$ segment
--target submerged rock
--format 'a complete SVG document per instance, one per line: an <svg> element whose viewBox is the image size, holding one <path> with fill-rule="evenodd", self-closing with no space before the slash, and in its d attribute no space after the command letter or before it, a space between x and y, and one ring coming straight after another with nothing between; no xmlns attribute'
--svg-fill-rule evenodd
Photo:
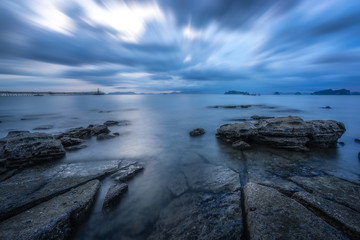
<svg viewBox="0 0 360 240"><path fill-rule="evenodd" d="M109 126L115 126L113 125L120 126L125 126L130 125L130 121L126 120L114 121L116 120L109 120L105 122L104 121L104 125Z"/></svg>
<svg viewBox="0 0 360 240"><path fill-rule="evenodd" d="M216 136L224 141L233 143L234 141L241 140L250 140L266 144L272 147L290 149L300 151L307 151L309 147L316 147L325 148L336 147L336 142L346 130L343 123L332 120L324 120L304 121L298 117L288 116L290 117L282 117L267 119L260 119L256 124L248 122L222 125L217 131Z"/></svg>
<svg viewBox="0 0 360 240"><path fill-rule="evenodd" d="M360 139L356 138L353 140L358 143L360 143Z"/></svg>
<svg viewBox="0 0 360 240"><path fill-rule="evenodd" d="M100 134L106 134L110 132L110 131L106 125L92 125L92 124L85 128L84 127L74 128L69 130L64 133L58 135L57 138L60 139L65 138L63 137L74 138L81 138L79 139L89 138L93 136L96 136Z"/></svg>
<svg viewBox="0 0 360 240"><path fill-rule="evenodd" d="M214 239L241 239L243 227L242 220L242 212L240 206L240 193L215 194L205 193L185 193L171 202L170 204L161 211L159 219L155 225L155 229L148 239L153 240L178 240L197 239L201 240Z"/></svg>
<svg viewBox="0 0 360 240"><path fill-rule="evenodd" d="M94 200L100 184L99 180L94 180L71 190L48 201L44 202L5 221L0 224L0 239L15 239L19 240L38 239L68 239L73 231L75 226L80 223L87 214Z"/></svg>
<svg viewBox="0 0 360 240"><path fill-rule="evenodd" d="M99 140L105 140L115 138L117 135L114 134L102 133L98 135L97 135L96 139Z"/></svg>
<svg viewBox="0 0 360 240"><path fill-rule="evenodd" d="M126 181L130 180L132 178L138 173L142 171L143 171L144 167L136 162L120 168L118 171L111 175L111 177L117 181L123 182Z"/></svg>
<svg viewBox="0 0 360 240"><path fill-rule="evenodd" d="M204 134L205 132L206 131L202 128L197 128L189 132L189 135L192 136L199 136Z"/></svg>
<svg viewBox="0 0 360 240"><path fill-rule="evenodd" d="M245 142L246 141L239 140L237 141L236 141L232 143L232 147L237 149L242 150L251 149L251 145Z"/></svg>
<svg viewBox="0 0 360 240"><path fill-rule="evenodd" d="M52 136L48 134L44 133L31 133L28 131L12 131L4 138L0 139L0 158L6 159L6 167L11 168L41 163L56 160L61 158L65 155L65 151L60 141L56 139Z"/></svg>
<svg viewBox="0 0 360 240"><path fill-rule="evenodd" d="M54 128L53 127L53 125L43 125L33 128L33 130L46 130Z"/></svg>
<svg viewBox="0 0 360 240"><path fill-rule="evenodd" d="M275 117L262 116L254 115L250 117L252 118L251 119L257 120L264 119L270 119Z"/></svg>
<svg viewBox="0 0 360 240"><path fill-rule="evenodd" d="M106 194L102 208L105 212L110 210L111 208L115 207L120 200L122 196L128 189L128 185L124 183L120 183L122 184L115 184L111 185L109 189Z"/></svg>
<svg viewBox="0 0 360 240"><path fill-rule="evenodd" d="M289 198L272 188L253 183L249 183L244 187L245 209L249 235L249 239L335 239L347 239L343 234L331 226L293 199Z"/></svg>

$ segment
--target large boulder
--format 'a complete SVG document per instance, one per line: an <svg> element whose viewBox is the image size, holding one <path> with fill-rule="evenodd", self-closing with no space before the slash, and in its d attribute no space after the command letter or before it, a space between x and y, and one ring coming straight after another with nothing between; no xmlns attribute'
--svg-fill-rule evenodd
<svg viewBox="0 0 360 240"><path fill-rule="evenodd" d="M307 151L311 147L317 147L324 148L335 147L338 140L346 130L343 123L332 120L323 120L305 121L298 117L291 116L287 117L282 117L267 119L260 119L256 124L248 122L222 125L217 131L217 137L227 142L233 143L240 140L259 142L274 147L279 148L290 149L300 151Z"/></svg>
<svg viewBox="0 0 360 240"><path fill-rule="evenodd" d="M0 139L0 154L1 154L0 158L5 159L6 167L10 168L14 168L26 165L30 165L39 163L46 162L58 159L65 155L65 151L61 141L56 139L51 135L44 133L31 133L28 131L12 131L4 138Z"/></svg>

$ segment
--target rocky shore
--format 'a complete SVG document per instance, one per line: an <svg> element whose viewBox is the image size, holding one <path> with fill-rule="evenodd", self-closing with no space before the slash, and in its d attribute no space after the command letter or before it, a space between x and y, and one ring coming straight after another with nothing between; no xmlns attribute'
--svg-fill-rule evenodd
<svg viewBox="0 0 360 240"><path fill-rule="evenodd" d="M162 207L156 218L148 223L149 228L142 237L149 239L360 239L360 182L342 176L338 176L325 168L318 168L310 163L318 158L316 150L321 149L325 152L337 146L337 141L345 131L345 126L341 122L319 120L305 121L298 117L287 117L275 118L256 116L252 119L257 121L223 125L216 131L220 147L231 156L231 162L214 161L209 155L192 152L184 153L176 164L176 171L169 172L164 184L167 192L171 197ZM144 166L137 162L125 160L96 161L73 163L65 163L60 160L67 152L82 149L90 138L107 141L119 135L112 133L108 127L117 125L122 126L128 124L121 121L108 121L103 124L77 128L55 135L21 131L11 132L4 138L0 139L1 172L0 177L0 239L71 239L77 228L88 216L104 180L110 180L104 199L101 199L102 212L106 217L117 206L125 194L130 194L128 181L144 170ZM95 221L95 237L118 239L107 226L110 222ZM198 136L205 133L205 129L195 129L189 136Z"/></svg>
<svg viewBox="0 0 360 240"><path fill-rule="evenodd" d="M81 149L86 139L103 135L108 136L119 136L111 133L107 126L121 123L117 121L106 121L107 125L90 125L86 128L82 127L73 129L54 136L49 134L24 131L17 131L9 132L5 138L0 139L1 172L0 177L0 239L69 239L79 224L86 218L96 198L98 190L101 185L101 180L107 176L111 176L117 183L110 187L103 208L108 211L117 204L128 188L126 182L144 169L139 163L120 160L83 162L79 163L66 163L58 162L68 151Z"/></svg>

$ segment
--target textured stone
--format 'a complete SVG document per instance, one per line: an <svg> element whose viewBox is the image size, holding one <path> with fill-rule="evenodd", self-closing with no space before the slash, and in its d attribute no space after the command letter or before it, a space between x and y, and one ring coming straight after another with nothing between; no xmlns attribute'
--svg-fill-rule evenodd
<svg viewBox="0 0 360 240"><path fill-rule="evenodd" d="M128 185L124 183L120 183L122 184L115 184L111 185L105 197L102 209L106 212L107 211L111 210L111 208L115 207L120 200L122 196L128 189Z"/></svg>
<svg viewBox="0 0 360 240"><path fill-rule="evenodd" d="M121 167L118 171L111 175L111 176L114 180L122 182L127 181L134 177L137 174L142 171L143 171L144 167L141 165L135 162L125 166Z"/></svg>
<svg viewBox="0 0 360 240"><path fill-rule="evenodd" d="M94 180L69 191L50 200L42 203L5 221L0 223L0 239L7 240L50 239L68 239L75 227L87 214L93 202L100 184L99 180Z"/></svg>
<svg viewBox="0 0 360 240"><path fill-rule="evenodd" d="M204 134L205 132L206 131L202 128L197 128L189 132L189 135L192 136L199 136Z"/></svg>
<svg viewBox="0 0 360 240"><path fill-rule="evenodd" d="M315 215L295 200L289 198L272 188L253 183L248 183L244 188L245 208L249 238L253 240L258 239L335 239L347 239L343 234Z"/></svg>
<svg viewBox="0 0 360 240"><path fill-rule="evenodd" d="M245 142L246 141L239 140L237 141L236 141L232 143L232 147L237 149L242 150L251 149L251 145Z"/></svg>

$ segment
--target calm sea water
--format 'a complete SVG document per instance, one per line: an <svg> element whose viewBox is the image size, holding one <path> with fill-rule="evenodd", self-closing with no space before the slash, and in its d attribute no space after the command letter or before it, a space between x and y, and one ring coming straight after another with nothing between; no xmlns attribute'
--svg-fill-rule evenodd
<svg viewBox="0 0 360 240"><path fill-rule="evenodd" d="M129 182L129 191L114 212L106 216L101 215L101 200L112 181L105 178L93 211L88 221L79 229L76 239L107 238L142 239L150 233L161 209L169 203L173 198L166 186L167 179L179 168L179 164L185 159L191 163L205 160L213 164L241 168L242 162L234 157L229 147L218 141L215 136L217 128L238 118L249 118L253 115L272 116L301 116L304 120L331 119L343 122L347 130L339 141L345 142L344 146L339 145L335 153L317 160L317 166L331 172L336 175L356 181L360 181L360 162L357 156L360 151L360 144L354 142L354 138L360 138L360 96L255 96L227 95L136 95L108 96L53 96L31 97L0 97L0 137L4 137L10 130L31 130L42 125L53 125L51 129L39 131L50 133L58 133L74 127L86 126L90 124L100 124L108 120L128 120L132 123L127 126L115 126L109 128L114 132L120 132L120 137L99 142L92 138L87 142L88 148L69 153L60 161L71 162L105 161L116 159L135 160L145 165L145 171ZM190 138L187 132L200 126L206 130L206 134L200 137ZM258 105L247 108L231 109L207 108L214 105ZM322 109L329 105L333 109Z"/></svg>

